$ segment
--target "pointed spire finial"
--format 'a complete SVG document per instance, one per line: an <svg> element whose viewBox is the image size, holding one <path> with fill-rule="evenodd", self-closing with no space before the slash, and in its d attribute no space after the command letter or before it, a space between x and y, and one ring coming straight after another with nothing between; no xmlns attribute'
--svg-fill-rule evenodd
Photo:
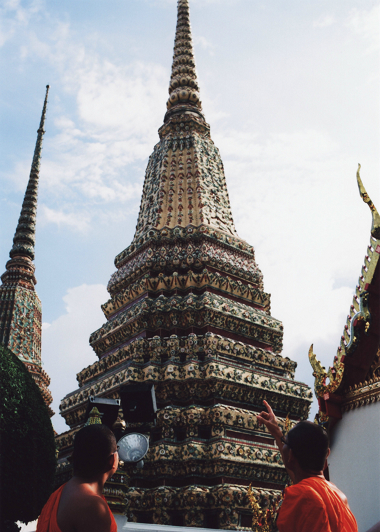
<svg viewBox="0 0 380 532"><path fill-rule="evenodd" d="M171 78L170 82L169 91L170 96L167 102L167 107L168 111L165 117L165 122L174 111L183 111L185 107L200 114L203 119L201 103L199 96L199 88L197 78L193 49L189 11L189 4L188 0L178 0L178 11Z"/></svg>
<svg viewBox="0 0 380 532"><path fill-rule="evenodd" d="M37 206L38 182L41 157L43 134L45 133L44 126L46 114L49 85L47 85L45 98L37 137L31 168L30 175L18 223L13 241L13 245L10 253L10 257L20 256L34 260L35 231Z"/></svg>
<svg viewBox="0 0 380 532"><path fill-rule="evenodd" d="M372 215L372 222L371 233L372 237L376 239L380 239L380 216L375 206L369 196L363 184L360 175L361 164L358 164L358 168L356 176L360 195L365 203L367 203L371 211Z"/></svg>
<svg viewBox="0 0 380 532"><path fill-rule="evenodd" d="M103 413L100 413L97 407L93 407L89 414L88 420L86 421L85 426L98 424L102 424L102 420L101 419L103 415Z"/></svg>

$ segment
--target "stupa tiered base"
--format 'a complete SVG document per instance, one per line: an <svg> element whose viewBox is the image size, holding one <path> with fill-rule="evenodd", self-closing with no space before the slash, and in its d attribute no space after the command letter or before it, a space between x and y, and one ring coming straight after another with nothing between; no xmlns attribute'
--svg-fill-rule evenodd
<svg viewBox="0 0 380 532"><path fill-rule="evenodd" d="M62 463L70 448L73 432L84 423L88 399L91 395L118 399L121 385L137 383L154 383L158 409L156 426L150 430L150 446L143 469L126 466L129 482L125 511L131 521L233 529L250 526L251 512L247 492L248 484L263 505L278 499L287 480L279 452L272 437L257 422L256 414L262 411L264 398L270 403L284 428L301 419L307 418L313 392L305 385L294 381L295 362L281 356L283 325L270 315L270 295L264 292L262 275L256 263L253 248L238 236L233 222L221 157L210 136L210 129L203 116L199 97L192 47L187 0L180 0L171 82L164 124L159 130L160 140L149 159L136 231L132 244L115 258L116 271L108 284L110 299L102 306L107 322L90 336L90 343L100 360L78 374L79 389L63 398L60 409L72 431L58 438Z"/></svg>

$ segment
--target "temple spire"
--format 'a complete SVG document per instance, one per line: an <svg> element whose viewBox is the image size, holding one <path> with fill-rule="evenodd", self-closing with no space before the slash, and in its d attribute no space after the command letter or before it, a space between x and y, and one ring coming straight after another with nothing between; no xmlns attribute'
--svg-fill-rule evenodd
<svg viewBox="0 0 380 532"><path fill-rule="evenodd" d="M222 160L219 153L210 136L210 126L205 122L199 97L190 25L188 0L178 0L178 14L175 39L172 72L169 90L170 97L167 103L168 110L159 131L160 141L149 160L145 178L140 210L133 245L140 245L156 231L171 230L177 227L213 227L229 237L236 237L242 245L234 226ZM115 259L117 264L125 255L125 251Z"/></svg>
<svg viewBox="0 0 380 532"><path fill-rule="evenodd" d="M167 107L168 111L165 117L165 123L170 116L177 112L184 112L184 107L200 115L202 109L199 97L199 88L197 78L194 56L190 23L189 6L188 0L178 0L177 13L177 21L172 68L169 90L170 97L167 102Z"/></svg>
<svg viewBox="0 0 380 532"><path fill-rule="evenodd" d="M40 389L45 402L52 416L53 412L50 408L52 397L48 387L50 383L50 379L42 367L41 350L42 307L35 289L36 280L34 274L35 270L34 259L35 232L37 205L38 183L43 137L49 87L47 84L45 98L29 178L10 254L10 258L6 265L6 270L1 277L0 294L0 343L10 349L25 365Z"/></svg>
<svg viewBox="0 0 380 532"><path fill-rule="evenodd" d="M35 231L37 206L38 182L41 157L43 135L45 134L44 125L46 113L49 85L47 85L45 98L36 142L28 184L26 190L18 223L13 240L13 245L10 254L10 258L18 257L22 257L34 260Z"/></svg>

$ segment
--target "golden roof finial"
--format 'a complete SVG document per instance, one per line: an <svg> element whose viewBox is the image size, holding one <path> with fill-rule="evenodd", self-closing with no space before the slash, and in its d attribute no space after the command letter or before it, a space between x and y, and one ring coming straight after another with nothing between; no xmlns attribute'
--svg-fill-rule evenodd
<svg viewBox="0 0 380 532"><path fill-rule="evenodd" d="M103 414L99 412L99 411L97 407L93 407L89 414L88 420L86 421L85 426L95 424L102 424L101 418Z"/></svg>
<svg viewBox="0 0 380 532"><path fill-rule="evenodd" d="M336 358L335 356L333 367L330 367L328 371L324 367L317 358L313 350L313 343L309 350L309 361L313 369L313 375L315 379L315 392L317 397L322 397L327 393L334 393L339 387L342 381L344 372L344 364L342 361L345 354L344 349L339 349ZM328 378L328 385L326 382Z"/></svg>
<svg viewBox="0 0 380 532"><path fill-rule="evenodd" d="M360 171L362 165L358 164L358 168L356 176L360 195L365 203L367 203L372 213L372 222L371 233L372 237L376 239L380 239L380 216L376 208L365 189L360 176Z"/></svg>

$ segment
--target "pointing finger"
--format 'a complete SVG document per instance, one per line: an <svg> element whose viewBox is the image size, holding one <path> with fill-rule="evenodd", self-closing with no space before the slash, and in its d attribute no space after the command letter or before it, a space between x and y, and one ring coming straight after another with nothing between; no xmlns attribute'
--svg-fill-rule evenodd
<svg viewBox="0 0 380 532"><path fill-rule="evenodd" d="M267 410L270 415L274 415L273 411L271 407L267 401L263 400L263 403L267 409Z"/></svg>

